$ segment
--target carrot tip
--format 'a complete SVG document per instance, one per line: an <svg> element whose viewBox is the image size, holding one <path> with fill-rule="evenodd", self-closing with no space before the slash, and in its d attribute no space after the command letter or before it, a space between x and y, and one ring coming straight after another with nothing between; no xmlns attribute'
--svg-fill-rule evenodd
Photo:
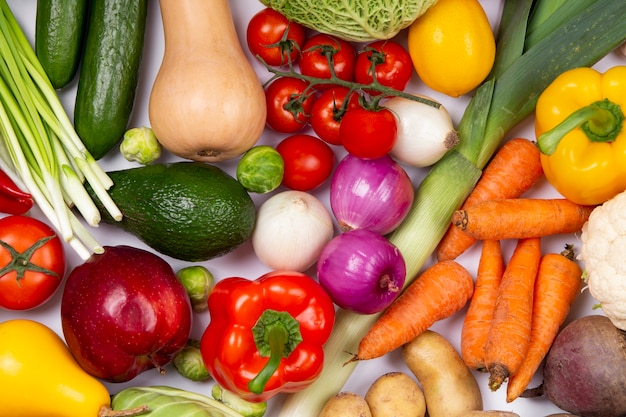
<svg viewBox="0 0 626 417"><path fill-rule="evenodd" d="M461 230L465 230L467 228L468 220L467 212L464 210L458 210L453 213L452 220L452 222L455 226Z"/></svg>
<svg viewBox="0 0 626 417"><path fill-rule="evenodd" d="M488 370L490 374L488 385L491 391L497 391L501 386L504 381L508 378L510 373L506 366L501 364L493 364L489 366Z"/></svg>

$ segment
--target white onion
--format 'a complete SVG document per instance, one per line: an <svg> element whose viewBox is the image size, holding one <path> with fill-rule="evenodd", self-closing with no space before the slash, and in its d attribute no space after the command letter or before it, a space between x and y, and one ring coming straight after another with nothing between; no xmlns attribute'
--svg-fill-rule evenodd
<svg viewBox="0 0 626 417"><path fill-rule="evenodd" d="M264 202L259 209L255 227L252 236L252 243L253 249L259 260L274 270L286 270L302 272L314 265L325 245L332 239L334 232L331 215L321 201L311 194L303 191L290 190L276 194Z"/></svg>
<svg viewBox="0 0 626 417"><path fill-rule="evenodd" d="M459 139L451 118L446 108L442 105L438 108L421 102L401 97L394 97L385 102L384 106L392 111L396 118L398 130L396 143L390 152L391 156L398 161L416 167L430 166L439 160L458 143Z"/></svg>

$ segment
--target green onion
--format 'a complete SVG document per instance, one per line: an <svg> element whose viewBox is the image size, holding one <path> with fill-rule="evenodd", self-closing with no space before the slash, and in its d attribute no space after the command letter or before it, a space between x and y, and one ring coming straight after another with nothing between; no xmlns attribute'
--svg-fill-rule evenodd
<svg viewBox="0 0 626 417"><path fill-rule="evenodd" d="M106 190L112 186L112 181L89 153L76 133L72 124L36 55L5 0L0 0L0 127L0 162L3 169L11 168L20 179L43 213L58 231L60 236L85 260L93 253L103 252L103 248L92 236L73 211L74 206L90 226L97 226L100 221L100 213L84 187L85 180L90 184L113 218L121 220L122 215Z"/></svg>
<svg viewBox="0 0 626 417"><path fill-rule="evenodd" d="M407 286L417 277L418 273L435 249L447 228L453 211L461 205L476 183L482 170L498 148L507 133L534 111L538 96L561 72L574 67L592 65L626 40L626 2L609 0L588 1L572 15L569 3L555 10L547 6L554 0L538 0L530 7L531 0L506 0L502 17L504 25L498 35L499 51L491 78L484 82L471 100L458 126L461 141L458 147L436 164L417 188L415 202L407 218L389 238L401 250L407 265ZM327 400L341 390L357 363L347 363L358 349L358 344L381 313L365 316L339 309L334 330L326 345L324 370L318 379L307 389L287 396L278 417L316 417ZM527 26L532 29L532 39L526 38Z"/></svg>

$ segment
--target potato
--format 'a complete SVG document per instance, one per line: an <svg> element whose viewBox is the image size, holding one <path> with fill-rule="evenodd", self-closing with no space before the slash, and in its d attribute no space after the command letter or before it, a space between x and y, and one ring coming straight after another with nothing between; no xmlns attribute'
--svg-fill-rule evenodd
<svg viewBox="0 0 626 417"><path fill-rule="evenodd" d="M460 416L469 411L483 409L482 395L476 379L459 354L449 341L439 334L428 329L403 346L402 351L403 360L422 386L429 417L449 417Z"/></svg>
<svg viewBox="0 0 626 417"><path fill-rule="evenodd" d="M379 377L369 388L365 395L365 399L369 406L373 417L424 417L426 412L426 405L424 395L420 387L412 377L402 372L390 372Z"/></svg>
<svg viewBox="0 0 626 417"><path fill-rule="evenodd" d="M321 410L319 417L373 417L367 403L363 397L355 393L346 391L342 391L329 399Z"/></svg>
<svg viewBox="0 0 626 417"><path fill-rule="evenodd" d="M517 413L505 411L495 410L482 411L478 410L473 411L465 412L459 417L521 417Z"/></svg>

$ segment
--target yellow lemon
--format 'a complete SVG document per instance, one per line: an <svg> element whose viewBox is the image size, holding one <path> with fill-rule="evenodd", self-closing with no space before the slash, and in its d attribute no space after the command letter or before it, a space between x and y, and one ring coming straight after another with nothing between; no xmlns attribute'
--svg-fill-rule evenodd
<svg viewBox="0 0 626 417"><path fill-rule="evenodd" d="M465 94L478 86L486 78L494 64L496 46L495 38L485 11L477 0L439 0L420 17L413 22L408 31L408 48L416 72L425 85L436 91L455 97Z"/></svg>

